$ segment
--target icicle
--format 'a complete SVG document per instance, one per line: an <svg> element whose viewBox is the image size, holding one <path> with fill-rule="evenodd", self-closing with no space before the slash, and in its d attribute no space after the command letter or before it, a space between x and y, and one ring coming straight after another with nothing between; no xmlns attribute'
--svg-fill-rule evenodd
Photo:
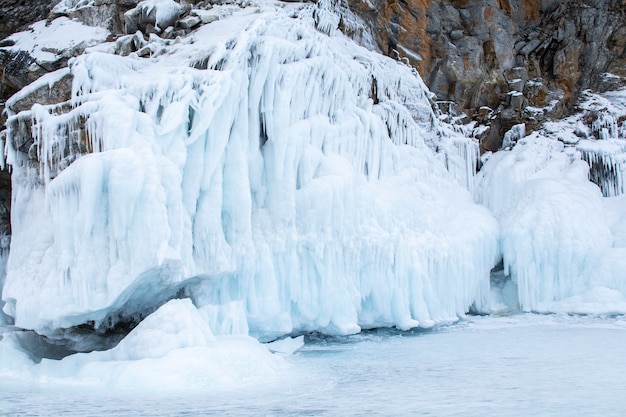
<svg viewBox="0 0 626 417"><path fill-rule="evenodd" d="M626 142L619 140L612 140L608 139L603 141L581 141L576 148L580 151L581 158L590 166L589 179L600 187L604 196L609 197L620 195L626 193Z"/></svg>
<svg viewBox="0 0 626 417"><path fill-rule="evenodd" d="M93 52L72 61L73 95L69 106L38 106L31 113L35 153L43 185L33 191L18 183L15 212L24 214L17 221L4 297L15 299L16 319L24 327L43 328L80 323L124 306L131 294L146 303L183 284L216 331L273 335L309 330L346 334L369 326L392 325L407 328L457 320L472 304L481 305L488 294L489 272L498 255L497 223L488 211L476 205L463 186L471 190L479 144L438 123L431 106L430 95L419 76L406 65L361 48L342 36L326 36L313 28L311 5L294 5L253 13L243 10L232 17L206 25L159 56L143 59ZM40 250L33 251L32 236L40 236ZM331 28L336 15L321 26Z"/></svg>

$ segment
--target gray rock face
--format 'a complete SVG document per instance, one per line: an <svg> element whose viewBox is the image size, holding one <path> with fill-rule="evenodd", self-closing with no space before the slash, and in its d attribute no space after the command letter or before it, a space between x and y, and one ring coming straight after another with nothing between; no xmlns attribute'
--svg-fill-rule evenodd
<svg viewBox="0 0 626 417"><path fill-rule="evenodd" d="M54 5L59 2L56 0L37 0L33 1L17 0L0 0L0 39L3 39L11 34L24 29L30 24L36 21L41 20L46 18Z"/></svg>
<svg viewBox="0 0 626 417"><path fill-rule="evenodd" d="M140 0L96 0L92 3L86 6L81 6L78 1L69 0L61 3L53 9L49 17L51 19L61 16L66 16L72 19L75 19L89 26L99 26L107 29L112 33L122 33L124 28L124 13L135 7ZM72 7L75 2L77 5Z"/></svg>
<svg viewBox="0 0 626 417"><path fill-rule="evenodd" d="M427 84L440 100L456 102L461 111L477 120L480 107L487 106L495 110L496 118L488 125L496 131L486 136L482 143L483 150L497 150L506 131L515 124L525 123L530 132L546 118L558 118L568 114L580 92L585 88L601 89L603 72L609 71L620 76L626 75L626 2L619 0L575 0L566 2L546 0L410 0L403 2L374 1L370 3L350 0L350 7L370 25L381 51L390 55L405 56L418 70Z"/></svg>

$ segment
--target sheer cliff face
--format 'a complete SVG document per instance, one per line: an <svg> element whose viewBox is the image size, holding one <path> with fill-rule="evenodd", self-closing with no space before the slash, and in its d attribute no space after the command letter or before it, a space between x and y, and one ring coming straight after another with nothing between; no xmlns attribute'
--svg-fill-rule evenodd
<svg viewBox="0 0 626 417"><path fill-rule="evenodd" d="M525 123L531 129L547 117L560 118L569 111L580 91L586 88L602 88L602 75L606 70L622 75L626 29L623 18L626 8L624 0L583 0L564 2L549 0L458 0L360 1L350 0L350 5L373 29L374 36L381 50L388 55L406 57L419 71L429 88L443 101L452 101L469 116L477 116L482 106L488 106L496 112L488 136L480 138L484 150L495 150L500 146L502 134L515 123Z"/></svg>

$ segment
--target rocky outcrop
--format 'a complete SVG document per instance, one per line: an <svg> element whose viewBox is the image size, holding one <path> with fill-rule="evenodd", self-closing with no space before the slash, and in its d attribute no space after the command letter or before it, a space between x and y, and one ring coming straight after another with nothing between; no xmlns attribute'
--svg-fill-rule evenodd
<svg viewBox="0 0 626 417"><path fill-rule="evenodd" d="M25 29L30 24L39 20L45 19L58 0L39 0L35 1L13 0L0 0L0 40L15 32Z"/></svg>
<svg viewBox="0 0 626 417"><path fill-rule="evenodd" d="M186 35L199 25L219 20L221 15L230 12L228 8L211 10L211 2L160 0L141 2L137 0L96 0L87 2L78 0L63 0L56 5L49 14L46 21L32 24L24 34L6 38L0 46L0 115L0 139L8 137L6 131L11 130L11 146L28 156L28 162L37 167L40 163L33 123L34 114L30 111L34 104L53 105L49 111L55 114L65 114L72 109L72 75L67 68L70 59L83 53L87 47L109 40L108 52L124 56L133 53L140 57L147 57L161 52L175 41L176 37ZM54 149L53 159L59 159L59 165L49 173L51 178L81 155L91 151L85 144L88 133L83 119L77 123L70 123L58 134L65 137L64 145ZM9 175L5 173L5 183L0 177L0 233L10 230L9 205L11 200ZM71 29L83 34L82 38L59 36L66 40L65 47L60 47L53 41L49 46L47 40ZM24 37L29 38L31 42L20 43ZM230 2L234 7L247 5ZM17 115L7 121L7 115Z"/></svg>
<svg viewBox="0 0 626 417"><path fill-rule="evenodd" d="M108 30L112 33L122 33L124 26L124 13L135 7L140 0L95 0L91 2L84 2L77 0L64 0L59 2L53 10L48 18L53 19L60 16L65 16L80 21L89 26L99 26Z"/></svg>
<svg viewBox="0 0 626 417"><path fill-rule="evenodd" d="M624 76L626 60L626 27L624 19L626 4L623 0L577 0L565 2L550 0L419 0L397 1L380 0L369 2L349 0L350 7L368 23L382 52L392 56L406 57L418 71L439 100L454 102L459 110L488 127L478 131L483 150L497 150L501 145L504 133L516 124L525 123L529 132L547 118L559 118L569 113L581 90L602 88L603 74L607 71Z"/></svg>

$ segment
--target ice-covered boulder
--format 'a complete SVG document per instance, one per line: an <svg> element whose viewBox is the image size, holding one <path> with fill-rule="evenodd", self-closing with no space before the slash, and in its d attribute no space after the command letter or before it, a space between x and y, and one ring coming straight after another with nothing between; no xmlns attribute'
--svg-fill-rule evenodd
<svg viewBox="0 0 626 417"><path fill-rule="evenodd" d="M112 311L124 313L125 300L166 299L174 289L186 293L212 320L212 327L268 337L310 329L343 334L374 326L415 327L456 320L473 304L482 305L489 291L488 273L498 256L497 226L490 212L474 203L463 185L471 185L476 144L439 124L431 108L430 94L413 68L360 47L337 31L331 36L315 30L315 4L261 5L233 10L231 16L204 26L178 41L150 40L154 48L150 58L110 55L106 46L75 59L70 66L73 82L71 106L36 106L20 116L32 120L33 142L29 156L13 145L14 131L9 131L7 159L14 169L13 235L3 298L16 325L42 332L89 322L97 324Z"/></svg>
<svg viewBox="0 0 626 417"><path fill-rule="evenodd" d="M40 21L33 24L27 30L13 34L4 40L3 44L0 48L0 68L4 74L1 81L2 93L19 90L47 73L66 67L69 59L80 54L88 47L103 42L110 32L102 28L90 27L64 17L60 17L49 22L45 21Z"/></svg>
<svg viewBox="0 0 626 417"><path fill-rule="evenodd" d="M138 3L136 7L128 11L124 15L125 33L130 34L134 33L139 30L146 34L155 31L158 33L169 27L174 25L180 16L182 10L180 4L172 0L146 0Z"/></svg>

